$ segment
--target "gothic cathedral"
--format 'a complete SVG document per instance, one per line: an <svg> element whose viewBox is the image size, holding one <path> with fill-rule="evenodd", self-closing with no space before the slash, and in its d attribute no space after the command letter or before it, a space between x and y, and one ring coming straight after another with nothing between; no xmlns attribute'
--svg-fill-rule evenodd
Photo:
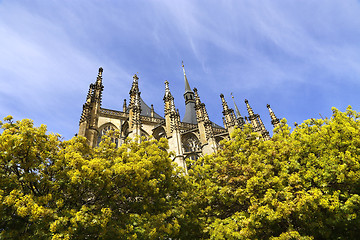
<svg viewBox="0 0 360 240"><path fill-rule="evenodd" d="M249 117L242 118L238 108L234 100L235 111L228 106L223 94L220 95L223 108L223 118L224 128L210 121L205 105L200 99L197 89L191 90L185 71L184 65L182 65L184 74L185 90L184 96L185 102L185 114L181 122L178 109L175 108L174 99L170 91L169 82L165 80L164 107L164 118L155 112L153 106L149 107L141 98L138 83L138 78L135 73L132 85L129 93L130 97L128 106L125 98L122 111L106 109L101 107L102 92L104 87L102 83L102 76L103 70L100 66L96 82L90 85L85 104L83 105L83 109L79 125L79 136L86 137L90 146L96 146L100 143L102 135L111 130L117 130L121 133L119 138L113 139L117 146L122 144L127 137L141 141L141 137L147 138L151 135L158 140L163 137L168 139L169 146L169 150L175 153L174 160L180 166L186 168L185 158L197 159L200 156L216 152L219 142L223 139L228 139L234 129L248 123L252 125L253 131L258 132L264 140L269 140L270 136L263 123L259 115L254 113L247 100L245 100ZM276 127L280 121L275 115L269 105L267 105L273 126Z"/></svg>

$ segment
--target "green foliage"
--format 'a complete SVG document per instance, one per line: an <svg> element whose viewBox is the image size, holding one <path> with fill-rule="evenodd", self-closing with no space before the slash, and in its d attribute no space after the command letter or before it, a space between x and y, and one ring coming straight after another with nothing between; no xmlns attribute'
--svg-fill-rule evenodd
<svg viewBox="0 0 360 240"><path fill-rule="evenodd" d="M13 121L11 116L6 117L1 125L0 144L0 239L266 239L277 240L304 239L357 239L360 228L360 134L360 114L349 108L344 113L334 109L331 119L310 119L299 125L291 132L283 119L270 141L262 141L249 125L235 131L231 140L224 140L218 152L193 162L187 176L174 165L167 151L168 145L166 139L137 142L127 141L117 149L109 136L105 136L98 148L89 148L84 137L75 137L68 141L61 141L59 135L46 133L46 126L34 127L31 120Z"/></svg>
<svg viewBox="0 0 360 240"><path fill-rule="evenodd" d="M182 174L176 170L166 150L168 147L165 138L159 141L153 140L140 143L128 142L116 149L110 137L105 137L99 147L92 149L87 145L85 138L76 137L68 141L61 142L58 135L47 134L45 125L35 128L31 120L23 120L14 123L9 116L2 125L3 131L0 137L0 239L7 239L147 239L170 238L178 233L180 227L177 220L176 212L173 208L178 200L183 182Z"/></svg>
<svg viewBox="0 0 360 240"><path fill-rule="evenodd" d="M359 162L360 146L360 115L349 107L345 114L333 108L333 115L331 119L320 120L310 119L294 129L291 134L285 119L275 131L273 138L269 141L262 141L252 132L250 126L246 126L243 130L237 129L232 140L222 142L222 150L213 156L207 156L194 164L189 174L196 195L191 196L198 203L192 208L200 208L199 217L203 223L204 231L209 239L357 239L360 228L360 217L358 216L360 208L360 166Z"/></svg>

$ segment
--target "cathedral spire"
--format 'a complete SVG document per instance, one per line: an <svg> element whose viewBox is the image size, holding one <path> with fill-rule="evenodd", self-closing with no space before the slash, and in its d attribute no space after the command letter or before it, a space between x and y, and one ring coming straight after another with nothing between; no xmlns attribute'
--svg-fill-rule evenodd
<svg viewBox="0 0 360 240"><path fill-rule="evenodd" d="M234 99L234 97L232 93L231 94L234 104L236 116L237 118L241 117L240 111L239 110Z"/></svg>
<svg viewBox="0 0 360 240"><path fill-rule="evenodd" d="M238 126L242 127L245 123L244 119L241 115L239 110L234 99L234 96L232 94L231 92L231 94L234 104L236 115L237 122Z"/></svg>
<svg viewBox="0 0 360 240"><path fill-rule="evenodd" d="M185 93L188 92L192 92L188 81L187 78L185 70L183 60L182 62L182 66L184 75L185 87Z"/></svg>
<svg viewBox="0 0 360 240"><path fill-rule="evenodd" d="M195 124L197 123L196 117L195 104L195 100L194 93L191 89L186 75L183 62L182 61L182 66L184 74L185 88L185 92L183 96L184 96L185 102L185 114L183 120L183 122Z"/></svg>
<svg viewBox="0 0 360 240"><path fill-rule="evenodd" d="M278 119L271 108L269 104L267 104L267 107L269 111L271 119L271 122L274 127L274 128L278 126L280 122L280 119Z"/></svg>

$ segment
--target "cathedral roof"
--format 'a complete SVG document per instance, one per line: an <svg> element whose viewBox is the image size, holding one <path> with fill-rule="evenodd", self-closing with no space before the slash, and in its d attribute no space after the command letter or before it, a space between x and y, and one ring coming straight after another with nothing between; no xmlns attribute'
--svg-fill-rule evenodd
<svg viewBox="0 0 360 240"><path fill-rule="evenodd" d="M141 112L141 114L139 115L151 117L151 109L144 101L140 96ZM159 118L163 119L163 117L158 114L155 112L154 111L154 116L155 118Z"/></svg>
<svg viewBox="0 0 360 240"><path fill-rule="evenodd" d="M141 111L140 115L143 116L151 117L151 109L144 101L140 96L140 101ZM155 112L154 111L154 116L155 118L164 119L164 118ZM130 112L129 111L129 108L127 108L126 113Z"/></svg>
<svg viewBox="0 0 360 240"><path fill-rule="evenodd" d="M220 126L213 122L211 122L212 127L217 128L224 129L224 127Z"/></svg>

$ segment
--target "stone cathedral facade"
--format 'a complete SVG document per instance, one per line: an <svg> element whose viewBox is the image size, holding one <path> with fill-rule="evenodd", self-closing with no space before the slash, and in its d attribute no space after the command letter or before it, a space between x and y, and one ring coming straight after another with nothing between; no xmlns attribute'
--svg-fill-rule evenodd
<svg viewBox="0 0 360 240"><path fill-rule="evenodd" d="M90 146L97 146L100 142L103 135L110 130L118 130L120 133L120 137L113 140L117 146L121 145L127 137L136 138L140 141L141 137L167 138L169 143L169 150L175 153L173 160L186 169L185 158L197 159L198 157L216 152L219 142L224 139L229 139L229 137L236 127L240 128L247 123L251 123L254 131L259 133L264 140L269 140L270 136L263 123L259 115L254 113L247 100L245 100L249 117L243 118L234 100L235 111L229 107L223 94L220 95L223 109L223 121L224 127L217 125L210 120L204 103L202 103L200 97L196 88L191 89L185 72L184 66L182 64L184 76L185 90L184 94L185 106L185 114L181 121L179 111L175 108L174 99L171 93L168 81L165 81L164 95L163 99L164 103L164 115L162 116L154 111L153 105L149 106L143 100L140 95L139 84L137 74L134 75L132 84L129 94L129 105L124 98L124 101L122 110L114 110L103 108L101 105L102 94L104 87L102 81L103 68L99 68L98 76L95 83L90 84L89 89L83 109L79 125L79 136L86 137ZM275 115L269 105L267 105L273 126L277 126L280 121Z"/></svg>

